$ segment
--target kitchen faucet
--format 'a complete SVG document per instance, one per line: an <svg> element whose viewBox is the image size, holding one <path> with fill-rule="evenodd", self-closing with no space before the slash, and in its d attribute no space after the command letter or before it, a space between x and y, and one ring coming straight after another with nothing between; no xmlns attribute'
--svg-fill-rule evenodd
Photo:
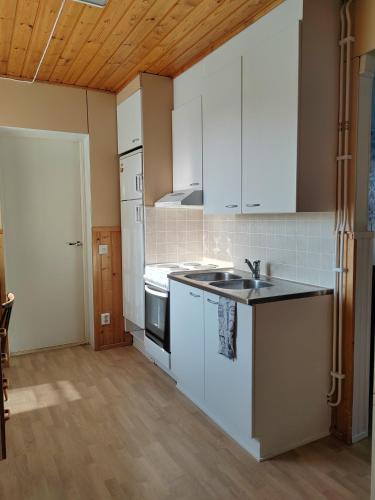
<svg viewBox="0 0 375 500"><path fill-rule="evenodd" d="M246 257L245 262L249 267L253 275L253 278L257 280L261 279L260 278L260 265L261 261L259 260L255 260L252 264L249 259L248 260Z"/></svg>

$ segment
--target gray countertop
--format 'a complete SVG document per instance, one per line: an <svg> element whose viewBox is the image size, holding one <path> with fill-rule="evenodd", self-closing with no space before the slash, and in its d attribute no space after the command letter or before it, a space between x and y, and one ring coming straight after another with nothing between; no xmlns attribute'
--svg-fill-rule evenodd
<svg viewBox="0 0 375 500"><path fill-rule="evenodd" d="M206 271L185 271L172 273L168 275L169 279L183 283L217 295L229 298L238 302L250 305L286 300L322 295L333 294L333 290L326 288L295 282L281 279L262 276L261 279L270 283L272 286L262 288L241 290L225 289L219 288L211 285L211 282L203 281L198 281L187 277L187 275L192 276L196 274L200 274ZM222 268L213 270L216 272L221 271L230 272L240 276L245 279L252 279L252 275L248 272L232 268Z"/></svg>

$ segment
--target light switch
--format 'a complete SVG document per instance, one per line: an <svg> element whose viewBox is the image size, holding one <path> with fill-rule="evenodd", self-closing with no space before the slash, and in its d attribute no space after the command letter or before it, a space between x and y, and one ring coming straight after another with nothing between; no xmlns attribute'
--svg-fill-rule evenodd
<svg viewBox="0 0 375 500"><path fill-rule="evenodd" d="M101 316L101 325L108 325L112 322L111 321L110 313L102 313Z"/></svg>
<svg viewBox="0 0 375 500"><path fill-rule="evenodd" d="M108 245L106 244L102 244L100 245L99 246L99 255L103 255L108 254Z"/></svg>

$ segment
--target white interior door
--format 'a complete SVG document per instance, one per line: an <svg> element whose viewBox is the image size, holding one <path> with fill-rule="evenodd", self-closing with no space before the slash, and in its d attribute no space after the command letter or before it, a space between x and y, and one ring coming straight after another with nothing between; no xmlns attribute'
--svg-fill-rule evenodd
<svg viewBox="0 0 375 500"><path fill-rule="evenodd" d="M83 241L82 227L80 143L70 140L45 139L26 137L2 137L0 141L0 160L2 215L4 227L6 277L8 290L15 293L16 300L11 321L10 336L10 345L13 352L79 342L85 339L85 315L84 300L83 247L67 244L71 242Z"/></svg>

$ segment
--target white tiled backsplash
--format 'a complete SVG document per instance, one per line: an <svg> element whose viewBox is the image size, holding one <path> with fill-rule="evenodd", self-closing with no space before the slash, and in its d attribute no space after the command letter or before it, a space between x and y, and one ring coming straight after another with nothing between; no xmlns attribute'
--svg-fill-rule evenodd
<svg viewBox="0 0 375 500"><path fill-rule="evenodd" d="M302 213L283 215L268 215L204 216L204 257L228 261L232 262L235 267L245 270L249 268L244 263L245 258L252 260L261 259L261 273L273 276L318 285L332 287L334 278L334 227L335 215L331 213L322 213L312 214Z"/></svg>
<svg viewBox="0 0 375 500"><path fill-rule="evenodd" d="M146 207L146 263L210 259L224 261L231 265L244 270L248 269L244 261L245 257L251 260L261 259L262 273L273 276L318 285L332 287L334 280L334 213L312 213L269 215L240 215L220 216L204 215L200 209L171 209Z"/></svg>
<svg viewBox="0 0 375 500"><path fill-rule="evenodd" d="M203 256L203 212L199 209L179 209L165 208L145 207L146 264L154 263L191 261L202 260Z"/></svg>

